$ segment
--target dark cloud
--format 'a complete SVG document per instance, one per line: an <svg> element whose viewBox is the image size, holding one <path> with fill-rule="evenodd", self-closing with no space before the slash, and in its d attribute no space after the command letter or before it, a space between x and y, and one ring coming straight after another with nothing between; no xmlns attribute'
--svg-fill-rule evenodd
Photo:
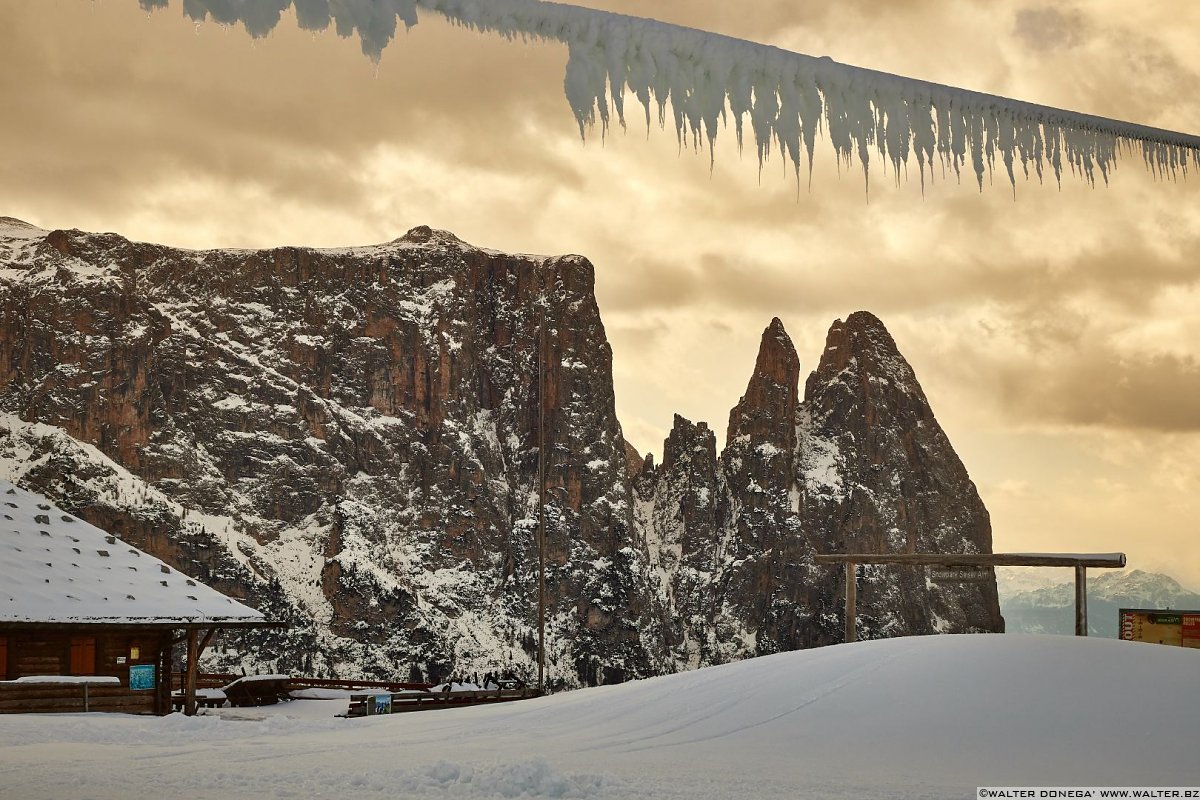
<svg viewBox="0 0 1200 800"><path fill-rule="evenodd" d="M1081 44L1088 31L1088 25L1082 14L1078 10L1053 6L1029 7L1018 10L1015 15L1014 34L1019 41L1035 51L1069 49Z"/></svg>
<svg viewBox="0 0 1200 800"><path fill-rule="evenodd" d="M1037 353L1032 363L1010 366L1001 379L1003 406L1020 417L1084 426L1169 432L1200 432L1200 364L1195 357L1172 355L1123 355L1108 346L1082 343L1073 348L1049 347Z"/></svg>
<svg viewBox="0 0 1200 800"><path fill-rule="evenodd" d="M565 155L545 147L536 119L559 117L567 134L572 121L566 103L541 90L546 74L560 74L565 54L531 46L518 69L494 70L514 45L457 29L435 19L393 45L393 54L373 79L370 64L357 53L282 24L273 37L251 46L246 36L210 25L198 29L168 13L139 17L136 8L98 7L84 18L41 4L2 4L0 10L0 94L6 98L6 124L0 127L0 151L20 155L0 161L0 191L29 205L57 206L66 218L46 224L71 224L70 210L105 208L133 213L146 202L148 188L199 182L243 188L261 197L266 209L288 203L365 211L374 204L370 161L383 147L417 155L427 163L445 162L476 173L508 176L519 183L578 189L583 178ZM429 91L431 64L452 92Z"/></svg>

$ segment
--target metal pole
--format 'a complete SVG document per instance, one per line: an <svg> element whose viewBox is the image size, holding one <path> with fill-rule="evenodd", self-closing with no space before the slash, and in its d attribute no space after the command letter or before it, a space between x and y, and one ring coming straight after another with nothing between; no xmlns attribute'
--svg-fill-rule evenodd
<svg viewBox="0 0 1200 800"><path fill-rule="evenodd" d="M538 348L538 466L539 488L538 513L539 513L538 534L538 685L539 693L544 693L545 663L545 509L544 499L546 490L545 428L544 424L545 400L545 312L543 308L539 329Z"/></svg>
<svg viewBox="0 0 1200 800"><path fill-rule="evenodd" d="M855 563L847 562L846 567L846 590L845 613L845 643L852 643L857 640L856 629L856 577L857 567Z"/></svg>
<svg viewBox="0 0 1200 800"><path fill-rule="evenodd" d="M1086 566L1075 566L1075 636L1088 636L1087 609L1086 582Z"/></svg>

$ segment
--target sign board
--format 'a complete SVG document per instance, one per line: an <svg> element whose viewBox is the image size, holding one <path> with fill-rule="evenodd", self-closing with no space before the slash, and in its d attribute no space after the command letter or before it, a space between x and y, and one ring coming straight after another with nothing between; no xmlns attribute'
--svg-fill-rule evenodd
<svg viewBox="0 0 1200 800"><path fill-rule="evenodd" d="M1119 609L1119 635L1122 640L1172 645L1200 649L1200 611L1187 611L1140 609Z"/></svg>
<svg viewBox="0 0 1200 800"><path fill-rule="evenodd" d="M132 690L153 690L155 687L155 665L151 664L144 664L142 665L133 665L129 667L129 688Z"/></svg>
<svg viewBox="0 0 1200 800"><path fill-rule="evenodd" d="M381 695L371 695L367 696L367 702L366 706L368 715L392 714L392 699L391 694L383 694Z"/></svg>
<svg viewBox="0 0 1200 800"><path fill-rule="evenodd" d="M941 583L963 583L986 582L994 579L994 570L989 567L963 566L934 565L927 568L927 576L930 581Z"/></svg>

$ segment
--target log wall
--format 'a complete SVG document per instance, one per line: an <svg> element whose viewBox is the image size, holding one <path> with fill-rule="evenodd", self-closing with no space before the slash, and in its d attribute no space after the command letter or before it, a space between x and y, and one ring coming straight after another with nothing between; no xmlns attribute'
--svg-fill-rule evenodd
<svg viewBox="0 0 1200 800"><path fill-rule="evenodd" d="M94 712L155 713L156 707L155 691L132 691L125 686L88 686L85 700L85 686L75 684L0 684L0 713L51 713L55 712L78 713L86 710Z"/></svg>
<svg viewBox="0 0 1200 800"><path fill-rule="evenodd" d="M11 681L22 677L90 674L118 678L120 686L88 686L87 706L89 711L117 711L127 713L167 713L169 709L169 686L164 668L170 661L162 656L170 647L171 631L123 626L86 625L73 627L0 629L5 658L0 664L0 680ZM23 712L84 711L84 692L82 684L0 684L0 713ZM129 670L132 665L155 664L159 690L129 690ZM93 637L95 642L94 663L72 672L71 653L72 637Z"/></svg>

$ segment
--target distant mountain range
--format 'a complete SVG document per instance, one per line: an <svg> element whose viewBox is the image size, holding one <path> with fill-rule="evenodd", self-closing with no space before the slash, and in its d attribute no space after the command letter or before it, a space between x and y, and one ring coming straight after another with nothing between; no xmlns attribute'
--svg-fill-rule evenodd
<svg viewBox="0 0 1200 800"><path fill-rule="evenodd" d="M1072 634L1074 629L1074 579L1058 582L1065 573L1035 568L997 569L997 585L1007 633L1027 633ZM1088 635L1117 639L1119 608L1200 609L1200 594L1189 591L1168 575L1137 570L1095 571L1088 574Z"/></svg>

